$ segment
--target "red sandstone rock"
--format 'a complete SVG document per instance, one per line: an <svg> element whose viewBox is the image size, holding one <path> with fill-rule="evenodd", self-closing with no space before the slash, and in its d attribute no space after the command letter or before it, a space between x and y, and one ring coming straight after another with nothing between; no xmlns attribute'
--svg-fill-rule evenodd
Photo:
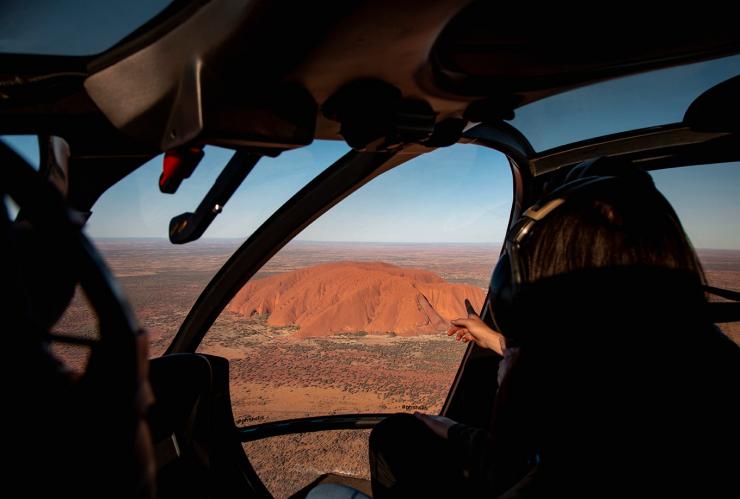
<svg viewBox="0 0 740 499"><path fill-rule="evenodd" d="M485 295L482 289L470 285L448 283L435 273L421 269L405 268L381 262L335 262L301 269L252 281L243 287L226 309L249 316L256 314L269 314L268 324L275 326L299 325L296 336L303 337L322 336L346 332L363 332L379 334L391 332L404 336L434 333L446 329L450 319L466 316L464 299L468 298L477 309L481 308Z"/></svg>

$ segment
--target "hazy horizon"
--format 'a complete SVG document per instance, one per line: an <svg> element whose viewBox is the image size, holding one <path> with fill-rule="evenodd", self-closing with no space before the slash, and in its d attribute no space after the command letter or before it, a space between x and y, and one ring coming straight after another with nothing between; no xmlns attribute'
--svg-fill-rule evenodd
<svg viewBox="0 0 740 499"><path fill-rule="evenodd" d="M452 245L456 244L477 245L501 245L502 241L484 242L454 241L370 241L348 240L314 240L294 239L287 244L297 243L356 244L410 244L433 245ZM93 241L118 240L149 240L160 241L169 243L169 240L167 237L153 236L110 236L96 237L92 236ZM203 237L195 241L183 245L170 243L172 247L186 247L204 241L246 241L246 238L232 237Z"/></svg>
<svg viewBox="0 0 740 499"><path fill-rule="evenodd" d="M459 245L484 246L501 246L503 241L482 242L458 241L367 241L345 240L314 240L294 239L285 246L298 243L303 244L334 244L357 245L365 244L370 245ZM233 237L203 237L193 242L182 245L178 245L170 243L168 237L152 236L104 236L102 237L92 237L93 241L122 241L129 240L154 241L167 243L174 248L184 248L204 242L216 241L233 241L241 243L245 242L247 238ZM706 247L694 247L698 251L717 251L740 252L740 248Z"/></svg>

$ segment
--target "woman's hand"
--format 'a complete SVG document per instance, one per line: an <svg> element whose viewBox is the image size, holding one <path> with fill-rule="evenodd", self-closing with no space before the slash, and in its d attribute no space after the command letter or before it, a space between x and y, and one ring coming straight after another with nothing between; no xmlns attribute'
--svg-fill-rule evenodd
<svg viewBox="0 0 740 499"><path fill-rule="evenodd" d="M492 329L483 322L482 319L475 314L470 313L467 318L463 318L455 319L451 321L452 326L447 331L448 336L455 335L457 340L465 342L474 341L479 347L493 350L503 356L505 345L504 335Z"/></svg>
<svg viewBox="0 0 740 499"><path fill-rule="evenodd" d="M414 412L414 416L428 426L434 433L442 438L447 439L449 428L458 422L443 416L438 416L430 415L418 412Z"/></svg>

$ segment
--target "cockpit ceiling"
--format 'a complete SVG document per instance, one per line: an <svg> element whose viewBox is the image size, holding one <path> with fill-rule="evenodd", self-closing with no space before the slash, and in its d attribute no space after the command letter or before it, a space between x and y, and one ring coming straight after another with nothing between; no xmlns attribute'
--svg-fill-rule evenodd
<svg viewBox="0 0 740 499"><path fill-rule="evenodd" d="M126 136L161 151L193 140L224 145L248 145L281 149L304 145L315 139L340 139L338 122L324 114L323 104L347 84L360 80L377 80L396 88L404 98L425 102L436 115L436 121L462 117L472 121L486 121L509 117L512 109L549 95L612 77L740 52L740 33L697 29L654 32L646 29L614 29L601 25L583 28L583 22L573 20L546 28L524 29L522 24L531 16L532 5L507 6L504 14L496 2L459 0L359 0L321 6L307 2L252 0L214 0L197 2L107 52L85 61L86 73L80 70L80 58L74 59L75 75L71 80L62 60L40 59L37 68L27 60L0 55L0 79L12 82L0 107L0 124L6 133L12 133L12 124L56 117L48 132L64 135L65 116L74 114L77 136L98 135L102 115ZM56 85L53 73L68 76L64 86ZM86 102L84 112L70 108L69 102Z"/></svg>
<svg viewBox="0 0 740 499"><path fill-rule="evenodd" d="M658 22L653 18L638 18L635 12L629 19L612 12L590 21L584 15L566 20L551 20L547 26L529 26L525 29L520 23L507 22L496 2L475 2L458 14L446 27L436 42L430 58L436 80L439 86L458 95L478 96L511 93L519 96L520 106L540 97L604 79L736 53L740 50L740 37L736 28L724 29L720 25L702 26L693 21L682 24L679 19L671 18L671 23ZM506 13L524 21L535 15L532 6L506 8Z"/></svg>

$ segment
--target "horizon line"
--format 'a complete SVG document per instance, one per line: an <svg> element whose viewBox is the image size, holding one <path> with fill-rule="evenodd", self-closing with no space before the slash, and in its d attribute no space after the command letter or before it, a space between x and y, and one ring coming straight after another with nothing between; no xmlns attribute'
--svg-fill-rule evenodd
<svg viewBox="0 0 740 499"><path fill-rule="evenodd" d="M379 241L325 240L304 240L292 240L288 244L296 242L301 243L362 244L477 244L500 245L504 243L498 241L489 242L461 241ZM92 237L88 236L94 241L99 240L158 240L170 242L167 236L112 236ZM202 238L191 242L204 241L246 241L243 237L224 237L212 237ZM183 245L177 245L173 244L173 246L185 246Z"/></svg>
<svg viewBox="0 0 740 499"><path fill-rule="evenodd" d="M387 244L400 245L404 244L423 245L453 245L457 244L478 245L501 245L504 243L499 241L487 242L455 241L358 241L336 240L293 240L286 244L297 243L324 244ZM169 241L168 237L164 236L113 236L93 237L88 235L88 237L94 241L117 240L146 240ZM242 243L247 240L241 237L205 237L192 242L203 241L238 241ZM736 248L720 247L695 247L695 251L740 251L740 247ZM172 244L172 246L180 246L184 247L187 245L178 245Z"/></svg>

